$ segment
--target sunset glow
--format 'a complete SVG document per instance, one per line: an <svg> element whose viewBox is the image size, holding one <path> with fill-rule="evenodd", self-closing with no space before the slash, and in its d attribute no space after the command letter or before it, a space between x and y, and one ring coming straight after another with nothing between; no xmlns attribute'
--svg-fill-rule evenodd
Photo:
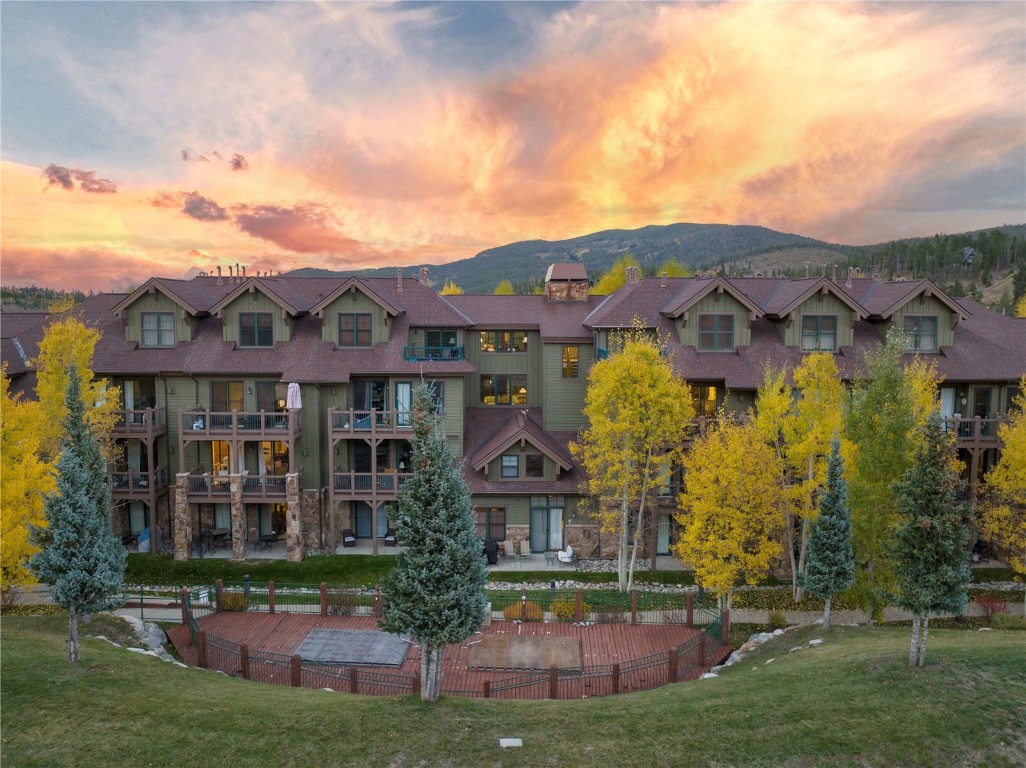
<svg viewBox="0 0 1026 768"><path fill-rule="evenodd" d="M336 269L447 262L516 240L565 238L605 229L679 222L753 224L838 242L862 243L1026 221L1026 12L1022 3L766 3L611 4L85 3L5 3L2 36L2 283L101 290L137 285L151 275L176 276L238 262L251 272L312 266Z"/></svg>

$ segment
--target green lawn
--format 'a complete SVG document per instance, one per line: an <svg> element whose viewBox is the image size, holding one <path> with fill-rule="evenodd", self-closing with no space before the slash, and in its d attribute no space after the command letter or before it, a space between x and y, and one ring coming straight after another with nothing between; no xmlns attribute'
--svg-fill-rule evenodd
<svg viewBox="0 0 1026 768"><path fill-rule="evenodd" d="M413 698L369 698L260 685L196 669L181 669L85 638L79 666L66 663L65 622L58 617L6 617L2 624L3 765L17 766L178 765L229 766L682 766L1017 766L1026 763L1026 633L931 631L927 667L909 670L905 663L909 634L906 628L834 628L823 646L787 653L816 634L815 627L792 632L715 679L665 687L640 694L574 702L527 702L448 699L429 706ZM523 750L499 750L499 737L522 737Z"/></svg>

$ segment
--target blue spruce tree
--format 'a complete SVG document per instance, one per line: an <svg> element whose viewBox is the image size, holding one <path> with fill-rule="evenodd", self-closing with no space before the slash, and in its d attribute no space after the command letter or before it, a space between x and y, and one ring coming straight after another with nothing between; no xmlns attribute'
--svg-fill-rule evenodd
<svg viewBox="0 0 1026 768"><path fill-rule="evenodd" d="M71 365L65 401L68 409L57 467L56 491L45 498L44 505L47 527L34 527L31 533L34 543L43 549L30 560L29 567L41 581L50 585L50 599L69 610L69 661L77 662L79 658L78 617L120 606L126 554L121 542L113 535L110 522L111 490L104 457L86 421L78 373Z"/></svg>
<svg viewBox="0 0 1026 768"><path fill-rule="evenodd" d="M422 384L413 393L413 438L411 442L413 475L397 493L398 511L397 536L403 545L395 567L383 582L384 613L380 624L386 631L409 634L421 646L421 696L423 700L436 701L440 691L440 664L445 645L462 642L481 628L485 603L484 587L487 577L487 569L482 553L482 540L475 533L469 492L431 409L431 389Z"/></svg>
<svg viewBox="0 0 1026 768"><path fill-rule="evenodd" d="M893 548L894 567L899 589L897 604L913 613L913 630L908 664L922 666L925 662L929 613L934 612L961 613L967 602L966 587L971 579L968 544L970 533L965 507L956 501L957 473L952 469L954 449L953 437L941 429L939 417L935 414L925 427L925 434L917 447L911 467L895 486L901 518Z"/></svg>
<svg viewBox="0 0 1026 768"><path fill-rule="evenodd" d="M839 441L835 438L832 443L828 462L826 487L819 503L819 514L813 525L808 546L806 574L801 578L801 582L808 592L824 599L824 628L830 628L831 597L851 587L855 576L852 543L850 513L847 494L847 485L843 476L844 466L840 452Z"/></svg>

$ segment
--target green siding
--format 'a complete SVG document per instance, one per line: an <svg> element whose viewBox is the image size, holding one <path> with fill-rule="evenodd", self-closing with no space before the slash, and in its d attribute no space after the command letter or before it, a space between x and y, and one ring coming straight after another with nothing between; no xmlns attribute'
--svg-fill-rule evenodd
<svg viewBox="0 0 1026 768"><path fill-rule="evenodd" d="M582 412L588 383L588 374L594 361L594 347L589 344L566 345L562 344L545 344L543 349L544 369L543 413L545 430L576 430L586 426L586 420ZM579 373L576 379L562 379L562 346L577 346L579 350Z"/></svg>
<svg viewBox="0 0 1026 768"><path fill-rule="evenodd" d="M808 315L832 315L837 317L837 347L853 345L852 312L839 298L832 294L823 295L818 293L801 304L797 309L794 322L788 327L786 320L782 323L784 327L784 342L786 346L801 347L801 338L802 318Z"/></svg>
<svg viewBox="0 0 1026 768"><path fill-rule="evenodd" d="M683 345L697 348L698 340L698 320L700 314L734 314L734 348L749 346L751 342L751 334L748 321L750 313L748 309L727 292L718 294L714 291L701 299L686 312L687 321L682 330L678 324L679 339Z"/></svg>
<svg viewBox="0 0 1026 768"><path fill-rule="evenodd" d="M501 507L506 509L506 525L529 525L530 497L526 496L491 496L480 495L472 497L472 506L477 507Z"/></svg>
<svg viewBox="0 0 1026 768"><path fill-rule="evenodd" d="M192 337L192 329L189 316L175 301L159 291L142 295L126 309L124 315L126 320L125 333L126 341L141 342L141 313L146 312L173 312L175 319L175 333L176 343L190 341Z"/></svg>
<svg viewBox="0 0 1026 768"><path fill-rule="evenodd" d="M951 327L952 313L942 302L935 297L924 298L922 301L917 297L902 307L893 314L891 321L897 328L904 329L904 316L937 316L938 342L939 347L952 346L954 342L953 336L954 332Z"/></svg>
<svg viewBox="0 0 1026 768"><path fill-rule="evenodd" d="M530 454L542 455L544 464L543 477L533 479L540 483L547 481L551 482L557 480L557 464L528 441L522 447L519 442L504 451L502 455L516 455L520 457L519 466L520 476L515 479L526 481L530 480L526 476L526 456ZM501 478L501 455L492 460L486 468L487 480L492 481L515 480L512 478Z"/></svg>
<svg viewBox="0 0 1026 768"><path fill-rule="evenodd" d="M329 304L324 310L324 321L322 329L322 339L333 344L338 344L339 324L338 319L339 313L369 313L371 317L371 341L372 345L389 341L390 324L386 324L386 314L383 308L376 302L358 289L348 290Z"/></svg>
<svg viewBox="0 0 1026 768"><path fill-rule="evenodd" d="M238 344L239 340L239 312L270 312L272 319L274 343L290 341L290 330L288 322L283 317L285 313L281 306L272 299L258 290L245 292L224 308L224 340Z"/></svg>
<svg viewBox="0 0 1026 768"><path fill-rule="evenodd" d="M527 374L527 407L538 407L544 403L544 373L542 367L543 360L541 339L539 331L527 331L527 352L481 352L478 332L473 331L466 334L465 355L475 366L477 373L470 375L464 401L466 407L475 407L481 405L481 396L480 377L484 374Z"/></svg>

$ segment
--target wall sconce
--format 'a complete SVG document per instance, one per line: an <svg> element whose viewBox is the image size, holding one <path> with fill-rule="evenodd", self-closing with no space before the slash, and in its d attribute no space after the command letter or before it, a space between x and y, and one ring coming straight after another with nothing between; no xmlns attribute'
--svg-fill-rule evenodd
<svg viewBox="0 0 1026 768"><path fill-rule="evenodd" d="M960 398L960 402L962 406L966 405L967 401L966 391L965 393L964 389L961 393Z"/></svg>
<svg viewBox="0 0 1026 768"><path fill-rule="evenodd" d="M404 461L400 461L398 465L398 468L400 472L405 472L406 466Z"/></svg>
<svg viewBox="0 0 1026 768"><path fill-rule="evenodd" d="M173 386L169 386L168 390L169 394L174 394L175 392L174 386L172 385Z"/></svg>
<svg viewBox="0 0 1026 768"><path fill-rule="evenodd" d="M247 385L246 389L246 393L250 395L251 395L253 391L251 385Z"/></svg>

